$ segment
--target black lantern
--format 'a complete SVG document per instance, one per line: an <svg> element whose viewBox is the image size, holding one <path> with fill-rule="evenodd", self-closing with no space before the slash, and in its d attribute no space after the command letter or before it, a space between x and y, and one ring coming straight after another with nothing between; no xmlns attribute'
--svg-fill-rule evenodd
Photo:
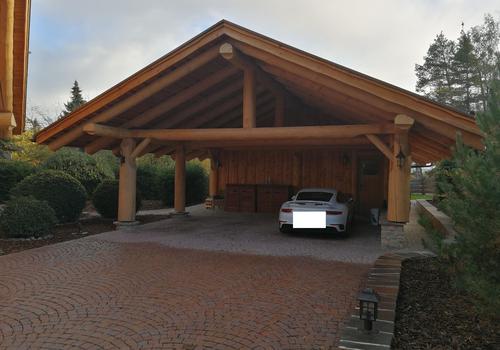
<svg viewBox="0 0 500 350"><path fill-rule="evenodd" d="M376 321L378 312L378 308L379 298L378 294L371 288L366 288L358 295L359 305L359 315L360 319L364 321L364 331L371 331L373 327L372 328L373 321Z"/></svg>
<svg viewBox="0 0 500 350"><path fill-rule="evenodd" d="M397 164L399 168L402 168L404 166L406 157L404 153L403 153L401 149L398 154L396 156L397 160Z"/></svg>

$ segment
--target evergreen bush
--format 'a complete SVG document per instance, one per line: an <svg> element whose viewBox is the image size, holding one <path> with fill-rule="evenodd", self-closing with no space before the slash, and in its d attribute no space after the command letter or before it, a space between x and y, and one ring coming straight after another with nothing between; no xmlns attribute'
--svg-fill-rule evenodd
<svg viewBox="0 0 500 350"><path fill-rule="evenodd" d="M58 170L62 171L70 175L76 179L85 187L88 198L93 193L95 189L103 180L114 178L114 174L108 169L100 167L95 159L91 156L78 150L69 148L64 148L52 154L42 165L42 169Z"/></svg>
<svg viewBox="0 0 500 350"><path fill-rule="evenodd" d="M30 163L22 161L17 161L4 159L0 159L0 202L3 202L7 200L9 196L9 191L18 183L26 177L34 172L34 167Z"/></svg>
<svg viewBox="0 0 500 350"><path fill-rule="evenodd" d="M100 215L106 218L116 219L118 214L119 180L105 180L97 187L93 195L93 204L96 209ZM137 191L136 196L136 211L140 210L141 204L141 196L140 191Z"/></svg>
<svg viewBox="0 0 500 350"><path fill-rule="evenodd" d="M208 191L208 175L200 162L189 162L186 167L186 205L192 205L202 203L206 198ZM175 176L175 168L174 167L165 169L162 174L161 187L162 185L161 191L162 195L161 198L165 205L170 206L174 206Z"/></svg>
<svg viewBox="0 0 500 350"><path fill-rule="evenodd" d="M13 188L11 192L11 196L32 196L36 199L46 201L55 212L57 218L60 223L74 222L78 219L85 205L86 195L85 188L76 179L64 172L53 170L46 170L30 175L24 179Z"/></svg>
<svg viewBox="0 0 500 350"><path fill-rule="evenodd" d="M16 197L8 201L0 216L0 229L6 238L19 238L40 237L50 234L57 222L57 219L54 210L49 206L47 202L38 200L32 197L25 197Z"/></svg>

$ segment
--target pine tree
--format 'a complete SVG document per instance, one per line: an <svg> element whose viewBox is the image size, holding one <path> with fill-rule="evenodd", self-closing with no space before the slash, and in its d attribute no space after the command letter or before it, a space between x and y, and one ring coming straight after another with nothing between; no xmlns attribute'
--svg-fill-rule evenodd
<svg viewBox="0 0 500 350"><path fill-rule="evenodd" d="M428 50L427 54L424 58L424 65L415 65L416 74L418 79L416 88L417 92L423 93L428 97L441 103L454 105L453 94L453 81L452 62L455 51L455 43L445 37L442 31L430 46Z"/></svg>
<svg viewBox="0 0 500 350"><path fill-rule="evenodd" d="M71 90L71 96L70 101L64 104L65 110L61 111L60 118L65 116L69 114L80 107L82 105L86 103L82 96L82 91L79 86L77 81L75 80L74 84Z"/></svg>
<svg viewBox="0 0 500 350"><path fill-rule="evenodd" d="M457 41L449 40L441 33L437 36L429 48L422 65L416 64L415 69L417 77L416 90L433 100L450 105L467 113L485 111L487 107L490 83L498 78L498 67L500 67L500 50L499 46L500 38L499 22L495 21L491 15L486 15L483 24L466 31L463 26Z"/></svg>
<svg viewBox="0 0 500 350"><path fill-rule="evenodd" d="M478 68L479 61L474 52L474 47L470 38L470 35L462 29L461 34L458 40L457 47L453 59L453 71L455 87L456 101L456 106L460 109L466 112L474 112L480 109L477 105L480 100L480 90L479 88L481 80L479 76L477 66Z"/></svg>

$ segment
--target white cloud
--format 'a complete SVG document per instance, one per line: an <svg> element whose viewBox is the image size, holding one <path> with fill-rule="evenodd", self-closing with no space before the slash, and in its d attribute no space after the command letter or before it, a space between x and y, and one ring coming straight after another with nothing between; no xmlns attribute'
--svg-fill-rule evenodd
<svg viewBox="0 0 500 350"><path fill-rule="evenodd" d="M78 79L86 97L92 98L211 25L224 18L301 49L410 90L414 89L415 81L413 66L421 60L433 38L441 31L451 38L457 37L462 20L467 27L481 23L483 15L488 12L499 18L500 8L496 0L469 1L436 0L416 1L387 0L375 1L284 0L220 1L101 0L71 1L63 0L33 1L29 87L29 102L54 111L67 100L73 80Z"/></svg>

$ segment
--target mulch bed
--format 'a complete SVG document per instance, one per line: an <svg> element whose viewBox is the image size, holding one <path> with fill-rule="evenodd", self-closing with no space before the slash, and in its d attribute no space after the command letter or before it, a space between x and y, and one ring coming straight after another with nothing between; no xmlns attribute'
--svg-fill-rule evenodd
<svg viewBox="0 0 500 350"><path fill-rule="evenodd" d="M479 315L469 296L453 287L449 274L441 268L437 258L427 258L423 259L411 259L404 262L402 268L395 327L395 337L393 341L393 349L500 349L500 327L498 321Z"/></svg>
<svg viewBox="0 0 500 350"><path fill-rule="evenodd" d="M99 217L95 217L87 219L81 220L77 223L58 225L51 236L38 239L0 239L0 255L4 255L24 250L75 239L110 231L114 230L115 227L112 220ZM168 215L142 215L135 218L143 224L157 221L165 219L169 217Z"/></svg>

